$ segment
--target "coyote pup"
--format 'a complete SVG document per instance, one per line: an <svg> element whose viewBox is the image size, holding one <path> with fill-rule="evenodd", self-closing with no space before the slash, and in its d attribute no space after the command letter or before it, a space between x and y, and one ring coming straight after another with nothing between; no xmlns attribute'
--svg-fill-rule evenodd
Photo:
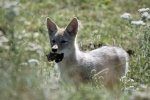
<svg viewBox="0 0 150 100"><path fill-rule="evenodd" d="M89 52L84 52L80 51L76 40L77 40L78 26L78 22L77 18L73 18L66 28L59 28L53 21L48 18L47 19L47 25L52 52L60 54L64 53L64 56L61 62L56 63L60 71L60 78L66 82L70 82L76 85L79 85L80 83L84 83L92 79L91 72L93 70L97 71L95 72L97 73L104 70L104 69L108 69L107 72L108 70L107 74L104 75L106 85L112 85L116 81L122 76L126 74L128 66L128 55L125 50L122 49L117 47L109 46L104 46L100 48L93 50Z"/></svg>

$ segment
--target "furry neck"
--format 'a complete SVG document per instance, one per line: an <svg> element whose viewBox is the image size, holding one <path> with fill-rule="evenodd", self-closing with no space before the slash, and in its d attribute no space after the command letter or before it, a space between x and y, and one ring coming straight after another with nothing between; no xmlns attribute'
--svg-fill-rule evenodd
<svg viewBox="0 0 150 100"><path fill-rule="evenodd" d="M68 55L67 56L63 58L63 62L68 62L66 63L71 62L76 62L77 61L77 57L79 57L79 55L83 52L80 51L77 43L76 42L75 40L73 47L69 50L72 52L68 53Z"/></svg>

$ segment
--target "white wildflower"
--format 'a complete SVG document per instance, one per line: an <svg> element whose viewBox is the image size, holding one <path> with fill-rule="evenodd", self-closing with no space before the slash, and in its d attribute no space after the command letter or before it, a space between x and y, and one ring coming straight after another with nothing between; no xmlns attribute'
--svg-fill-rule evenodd
<svg viewBox="0 0 150 100"><path fill-rule="evenodd" d="M5 36L0 36L0 43L5 43L9 41Z"/></svg>
<svg viewBox="0 0 150 100"><path fill-rule="evenodd" d="M33 37L35 38L39 37L40 34L38 32L34 32L36 33L33 33Z"/></svg>
<svg viewBox="0 0 150 100"><path fill-rule="evenodd" d="M29 51L34 51L40 55L44 54L43 53L43 51L41 45L34 43L29 43L27 48L25 49Z"/></svg>
<svg viewBox="0 0 150 100"><path fill-rule="evenodd" d="M9 48L9 46L5 44L8 44L6 43L10 41L5 37L1 31L0 32L0 48L2 48L8 50Z"/></svg>
<svg viewBox="0 0 150 100"><path fill-rule="evenodd" d="M23 66L27 66L29 64L25 62L24 62L19 65Z"/></svg>
<svg viewBox="0 0 150 100"><path fill-rule="evenodd" d="M30 59L29 58L28 63L33 66L35 65L38 65L39 63L40 62L36 59Z"/></svg>
<svg viewBox="0 0 150 100"><path fill-rule="evenodd" d="M19 1L18 0L16 1L5 1L3 7L4 8L6 9L17 6L19 3Z"/></svg>
<svg viewBox="0 0 150 100"><path fill-rule="evenodd" d="M130 100L150 100L150 98L149 91L144 91L142 92L137 91L133 92L133 94L130 98Z"/></svg>
<svg viewBox="0 0 150 100"><path fill-rule="evenodd" d="M150 20L150 15L146 18L149 20Z"/></svg>
<svg viewBox="0 0 150 100"><path fill-rule="evenodd" d="M120 17L127 20L131 19L131 14L129 13L125 13L120 16Z"/></svg>
<svg viewBox="0 0 150 100"><path fill-rule="evenodd" d="M141 17L144 18L148 18L149 15L148 12L143 12L142 14L141 12Z"/></svg>
<svg viewBox="0 0 150 100"><path fill-rule="evenodd" d="M150 11L150 9L148 8L142 8L138 10L140 13L146 12Z"/></svg>
<svg viewBox="0 0 150 100"><path fill-rule="evenodd" d="M132 79L128 80L131 82L134 82L134 80Z"/></svg>
<svg viewBox="0 0 150 100"><path fill-rule="evenodd" d="M35 51L40 50L43 48L41 46L35 43L29 43L28 46L27 50L31 51Z"/></svg>
<svg viewBox="0 0 150 100"><path fill-rule="evenodd" d="M142 84L139 86L143 89L147 89L148 88L147 85L143 84Z"/></svg>
<svg viewBox="0 0 150 100"><path fill-rule="evenodd" d="M28 26L31 25L31 22L26 20L25 19L24 24Z"/></svg>
<svg viewBox="0 0 150 100"><path fill-rule="evenodd" d="M146 25L146 23L145 23L141 20L137 21L131 21L131 24L138 25L138 26L141 25Z"/></svg>
<svg viewBox="0 0 150 100"><path fill-rule="evenodd" d="M134 86L130 86L125 88L125 92L132 93L136 91Z"/></svg>

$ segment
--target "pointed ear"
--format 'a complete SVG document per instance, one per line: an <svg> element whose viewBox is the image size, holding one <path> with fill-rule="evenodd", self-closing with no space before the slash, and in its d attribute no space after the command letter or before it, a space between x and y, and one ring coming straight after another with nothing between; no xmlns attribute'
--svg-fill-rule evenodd
<svg viewBox="0 0 150 100"><path fill-rule="evenodd" d="M49 18L47 18L47 28L50 35L51 35L57 32L57 25Z"/></svg>
<svg viewBox="0 0 150 100"><path fill-rule="evenodd" d="M77 18L73 18L71 22L70 22L66 28L67 34L68 32L71 36L75 36L77 34L78 28L78 19Z"/></svg>

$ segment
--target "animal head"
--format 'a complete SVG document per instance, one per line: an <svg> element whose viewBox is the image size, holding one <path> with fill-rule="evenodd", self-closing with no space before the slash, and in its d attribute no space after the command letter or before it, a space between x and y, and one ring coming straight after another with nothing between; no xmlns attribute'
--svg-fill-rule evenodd
<svg viewBox="0 0 150 100"><path fill-rule="evenodd" d="M73 18L69 24L68 24L66 28L59 28L51 19L47 18L47 27L49 35L50 42L51 46L52 52L59 53L64 53L64 56L66 56L71 53L72 53L72 52L75 48L75 40L78 29L78 22L77 18Z"/></svg>

